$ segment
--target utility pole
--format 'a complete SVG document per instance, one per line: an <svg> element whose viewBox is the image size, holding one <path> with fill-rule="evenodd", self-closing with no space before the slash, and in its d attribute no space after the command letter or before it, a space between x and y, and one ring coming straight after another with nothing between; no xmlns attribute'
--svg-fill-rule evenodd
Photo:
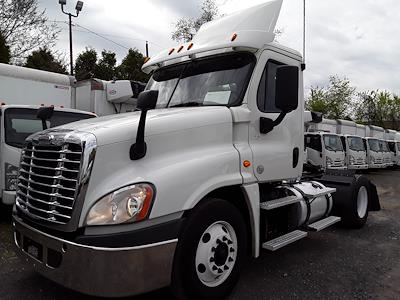
<svg viewBox="0 0 400 300"><path fill-rule="evenodd" d="M69 19L69 36L70 56L70 74L71 76L74 75L73 60L73 53L72 34L72 17L78 17L79 14L82 10L83 6L83 2L81 1L77 1L76 8L75 6L76 14L69 13L64 11L64 5L66 5L66 0L59 0L59 4L61 5L61 9L64 14L68 15Z"/></svg>

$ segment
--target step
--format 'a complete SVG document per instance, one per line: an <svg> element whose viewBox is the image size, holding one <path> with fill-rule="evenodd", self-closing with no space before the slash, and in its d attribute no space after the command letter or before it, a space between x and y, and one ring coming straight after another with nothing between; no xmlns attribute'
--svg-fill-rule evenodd
<svg viewBox="0 0 400 300"><path fill-rule="evenodd" d="M260 203L260 208L266 210L271 210L288 205L295 203L300 202L303 198L295 196L288 196L286 197L277 199L264 202Z"/></svg>
<svg viewBox="0 0 400 300"><path fill-rule="evenodd" d="M341 217L331 216L316 222L309 225L308 224L308 229L312 231L320 231L332 225L341 221Z"/></svg>
<svg viewBox="0 0 400 300"><path fill-rule="evenodd" d="M279 237L264 243L263 243L262 247L267 250L274 251L275 251L283 247L301 239L307 236L308 234L307 232L299 230L294 230L296 231L291 232Z"/></svg>

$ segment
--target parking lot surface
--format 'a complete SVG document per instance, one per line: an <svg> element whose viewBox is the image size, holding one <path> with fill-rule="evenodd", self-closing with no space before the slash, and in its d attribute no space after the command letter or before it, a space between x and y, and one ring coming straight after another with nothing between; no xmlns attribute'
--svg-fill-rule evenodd
<svg viewBox="0 0 400 300"><path fill-rule="evenodd" d="M377 185L382 207L382 211L371 213L365 227L360 230L348 230L335 226L319 233L312 233L309 237L275 252L262 252L259 259L249 259L238 284L229 299L235 300L244 299L400 299L400 171L383 170L378 172L371 172L367 175ZM9 213L2 211L0 219L0 299L95 299L66 289L38 275L16 257L12 243ZM158 299L173 299L166 288L158 291L131 299L137 300Z"/></svg>

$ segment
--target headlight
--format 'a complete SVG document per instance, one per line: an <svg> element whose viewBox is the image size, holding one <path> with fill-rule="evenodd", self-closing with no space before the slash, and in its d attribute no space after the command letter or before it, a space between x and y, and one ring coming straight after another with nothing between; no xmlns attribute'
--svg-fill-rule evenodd
<svg viewBox="0 0 400 300"><path fill-rule="evenodd" d="M326 157L326 162L327 166L331 166L333 161L332 160L330 157Z"/></svg>
<svg viewBox="0 0 400 300"><path fill-rule="evenodd" d="M110 225L135 222L140 221L148 217L152 204L154 196L154 189L150 184L142 183L125 187L105 196L95 203L90 210L86 219L86 225L92 226L93 225Z"/></svg>
<svg viewBox="0 0 400 300"><path fill-rule="evenodd" d="M372 155L370 158L370 162L373 163L375 163L375 159Z"/></svg>
<svg viewBox="0 0 400 300"><path fill-rule="evenodd" d="M17 186L18 169L19 168L9 163L5 163L5 190L10 191L15 191Z"/></svg>
<svg viewBox="0 0 400 300"><path fill-rule="evenodd" d="M350 164L355 164L355 158L352 156L350 156Z"/></svg>

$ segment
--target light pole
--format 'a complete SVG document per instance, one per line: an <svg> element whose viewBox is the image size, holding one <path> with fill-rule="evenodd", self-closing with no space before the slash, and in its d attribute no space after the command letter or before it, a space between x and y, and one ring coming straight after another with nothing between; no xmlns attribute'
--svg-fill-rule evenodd
<svg viewBox="0 0 400 300"><path fill-rule="evenodd" d="M69 34L70 54L70 75L74 75L73 72L73 56L72 37L72 17L78 17L79 14L82 10L83 6L83 2L78 0L75 8L76 12L76 15L72 14L73 13L68 13L64 11L64 5L66 5L66 0L59 0L59 4L61 5L61 9L64 14L68 15L69 19Z"/></svg>

